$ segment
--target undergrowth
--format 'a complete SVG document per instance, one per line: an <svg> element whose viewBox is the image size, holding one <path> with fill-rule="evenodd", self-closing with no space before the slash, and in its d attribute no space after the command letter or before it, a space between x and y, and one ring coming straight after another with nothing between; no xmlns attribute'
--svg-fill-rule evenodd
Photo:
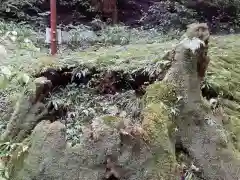
<svg viewBox="0 0 240 180"><path fill-rule="evenodd" d="M17 40L13 43L7 43L8 57L6 61L1 62L2 65L13 67L21 72L29 73L29 76L40 71L43 67L47 67L51 66L56 67L68 66L83 64L87 64L91 66L96 65L101 68L114 69L121 69L125 71L132 71L158 61L161 61L161 58L165 51L170 49L176 42L176 40L166 41L173 37L169 37L163 36L153 29L152 31L145 31L137 29L131 29L121 26L107 27L101 31L95 44L85 50L77 51L72 51L66 50L59 54L54 58L47 55L47 50L42 43L43 38L41 33L38 33L32 30L31 26L24 24L19 24L0 22L0 32L2 37L8 32L13 31L17 32ZM211 41L210 46L210 56L212 57L208 71L207 82L221 92L227 94L232 95L234 98L226 108L229 113L235 118L239 118L238 114L240 98L240 87L238 78L239 70L239 55L238 48L240 44L237 40L240 36L236 35L227 35L225 36L214 36ZM18 88L15 83L12 88L8 87L8 92L14 93ZM121 45L121 38L125 38L123 37L130 38L126 44ZM73 30L77 35L81 32L77 26ZM227 108L233 104L235 105L232 108ZM26 39L30 39L30 42L26 43ZM41 38L40 42L37 41Z"/></svg>
<svg viewBox="0 0 240 180"><path fill-rule="evenodd" d="M25 87L23 82L27 79L31 79L33 75L42 69L48 67L78 66L84 64L88 66L96 66L100 69L115 70L122 70L126 72L132 72L144 67L149 73L148 65L158 62L164 63L161 58L166 50L170 50L177 41L171 37L167 37L162 35L153 29L149 32L137 29L131 29L121 26L107 27L98 33L94 41L90 43L91 46L83 50L65 50L59 53L56 57L52 57L47 54L48 50L43 43L43 34L32 30L31 26L24 24L19 24L0 22L0 36L4 38L7 32L9 36L0 42L4 44L8 52L8 56L6 60L1 60L1 66L7 67L11 71L12 77L5 88L0 90L1 98L1 109L0 113L1 121L1 129L4 129L7 120L6 115L13 111L14 105L17 101L19 96ZM240 131L240 85L239 80L240 66L238 62L240 55L239 49L240 47L240 35L229 35L225 36L215 36L211 39L209 52L211 60L206 79L209 85L215 88L219 93L234 98L230 99L225 99L224 103L226 112L230 117L232 122L229 126L236 141L236 145L240 147L239 143ZM80 90L71 87L72 93L68 94L71 98L67 99L57 95L50 97L56 101L67 102L72 99L77 100L70 96L75 95ZM73 36L78 36L80 32L76 27ZM23 91L27 94L33 86L29 86L27 90ZM67 94L63 90L62 94ZM10 37L15 36L15 39Z"/></svg>

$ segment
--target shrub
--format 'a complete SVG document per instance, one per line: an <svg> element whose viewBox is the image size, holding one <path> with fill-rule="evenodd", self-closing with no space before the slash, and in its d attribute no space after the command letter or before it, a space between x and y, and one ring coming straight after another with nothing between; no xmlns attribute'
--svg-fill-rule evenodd
<svg viewBox="0 0 240 180"><path fill-rule="evenodd" d="M151 6L146 14L142 17L141 22L146 28L151 28L155 27L164 32L168 32L169 30L176 29L185 29L186 25L192 22L194 22L197 17L197 13L194 11L188 9L184 6L177 2L163 1L161 2L155 3L155 4Z"/></svg>

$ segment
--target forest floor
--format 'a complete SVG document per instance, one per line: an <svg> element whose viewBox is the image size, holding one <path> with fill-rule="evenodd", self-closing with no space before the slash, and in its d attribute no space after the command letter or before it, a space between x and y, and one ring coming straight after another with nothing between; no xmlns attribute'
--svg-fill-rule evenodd
<svg viewBox="0 0 240 180"><path fill-rule="evenodd" d="M107 70L131 74L139 70L145 70L149 73L154 70L148 69L152 63L160 62L164 63L161 59L165 51L169 50L178 41L174 39L170 40L166 37L159 34L149 35L150 33L143 32L135 30L134 34L129 42L122 45L121 37L116 36L112 37L120 41L120 43L96 43L92 46L83 50L69 50L61 48L61 53L53 57L47 55L48 49L41 44L38 44L38 33L34 32L30 27L23 25L5 25L3 22L0 27L2 35L8 31L17 31L17 42L5 41L5 45L8 52L8 57L0 64L10 68L15 72L25 73L32 77L37 74L43 69L48 67L52 67L57 69L62 68L71 68L80 66L93 67L97 67L98 70ZM207 73L205 85L213 87L216 92L223 97L222 103L226 112L229 116L232 123L229 124L233 139L235 139L236 147L240 152L240 84L239 80L240 76L240 66L239 62L240 58L240 35L227 35L223 36L211 36L209 53L211 60ZM119 94L115 95L107 95L93 94L89 91L79 90L80 87L72 86L70 81L68 86L63 88L59 91L51 95L50 100L70 106L71 112L85 112L84 117L80 116L78 125L81 126L82 119L91 114L99 115L100 109L96 110L100 106L106 106L105 109L114 109L116 101L111 101L108 99L118 99L118 104L124 103L124 100L119 101ZM2 123L1 129L5 129L6 123L9 117L9 111L14 105L23 89L22 84L17 80L13 79L9 84L6 89L0 91L1 95L1 106L0 115ZM78 142L72 134L76 134L76 129L72 129L68 138L76 143ZM124 95L128 97L128 102L132 100L132 94ZM130 92L131 88L129 88L123 93ZM33 44L29 43L26 39L27 37ZM106 113L103 108L100 112ZM138 101L135 96L134 102ZM78 128L75 122L75 128ZM95 102L92 101L94 96ZM105 37L109 36L106 33ZM95 112L92 111L95 107ZM35 47L41 47L40 49Z"/></svg>

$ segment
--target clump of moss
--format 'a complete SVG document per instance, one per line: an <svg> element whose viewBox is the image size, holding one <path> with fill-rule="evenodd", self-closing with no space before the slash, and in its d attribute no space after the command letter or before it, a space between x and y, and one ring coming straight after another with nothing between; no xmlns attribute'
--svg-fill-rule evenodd
<svg viewBox="0 0 240 180"><path fill-rule="evenodd" d="M171 106L176 102L177 98L176 89L174 85L169 83L163 82L158 82L148 86L147 90L146 88L146 93L144 97L144 101L146 104L153 103L159 103L161 102L169 106Z"/></svg>
<svg viewBox="0 0 240 180"><path fill-rule="evenodd" d="M172 140L171 134L175 126L171 120L170 111L169 106L176 101L176 94L174 90L174 86L170 84L166 84L165 82L160 82L149 86L144 97L146 105L145 109L143 111L143 117L142 126L144 130L148 135L150 144L159 149L155 155L154 153L154 159L155 165L154 169L156 169L158 176L157 178L168 179L174 177L168 177L174 175L172 173L176 163L175 152L174 146Z"/></svg>
<svg viewBox="0 0 240 180"><path fill-rule="evenodd" d="M227 126L226 126L231 136L231 139L235 147L239 152L240 150L240 123L238 118L231 117L230 122Z"/></svg>
<svg viewBox="0 0 240 180"><path fill-rule="evenodd" d="M174 127L172 122L170 118L170 110L172 106L176 103L177 97L174 85L169 83L163 82L158 82L151 85L147 88L146 93L143 98L146 107L143 112L143 125L144 127L151 137L152 141L159 141L157 140L164 141L164 137L166 137L165 140L169 139L168 127ZM158 143L162 144L162 142Z"/></svg>
<svg viewBox="0 0 240 180"><path fill-rule="evenodd" d="M105 115L107 116L103 116L102 119L105 124L112 127L115 127L117 123L121 122L121 118L115 116L109 115Z"/></svg>
<svg viewBox="0 0 240 180"><path fill-rule="evenodd" d="M172 124L169 118L169 111L168 111L163 103L151 103L144 109L143 114L143 119L142 126L144 130L147 134L149 139L150 144L157 148L157 153L153 154L154 158L154 166L153 168L157 175L159 176L157 178L167 179L172 178L168 176L173 176L173 172L175 167L176 162L175 155L175 151L172 141L171 143L171 139L169 136L169 131L171 131L169 128Z"/></svg>
<svg viewBox="0 0 240 180"><path fill-rule="evenodd" d="M163 103L158 104L156 103L151 103L153 104L149 104L144 110L143 115L144 116L143 120L142 125L144 129L148 134L151 141L157 144L166 145L166 144L162 142L169 140L168 133L169 118L168 111Z"/></svg>

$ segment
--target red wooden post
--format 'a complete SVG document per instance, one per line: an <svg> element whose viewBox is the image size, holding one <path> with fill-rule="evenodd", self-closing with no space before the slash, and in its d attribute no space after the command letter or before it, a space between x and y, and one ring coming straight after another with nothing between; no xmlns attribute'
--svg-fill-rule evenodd
<svg viewBox="0 0 240 180"><path fill-rule="evenodd" d="M56 0L50 0L50 6L51 16L50 14L51 18L50 16L51 20L51 54L54 55L57 53L56 35L57 30L56 27Z"/></svg>

